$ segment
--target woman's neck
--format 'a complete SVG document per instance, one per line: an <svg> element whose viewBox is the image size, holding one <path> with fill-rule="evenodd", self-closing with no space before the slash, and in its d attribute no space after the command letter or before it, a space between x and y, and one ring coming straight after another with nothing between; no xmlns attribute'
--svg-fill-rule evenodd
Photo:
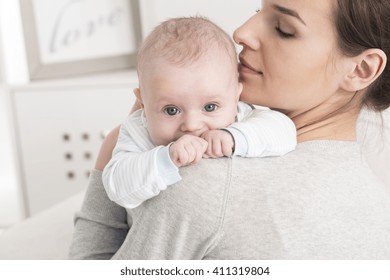
<svg viewBox="0 0 390 280"><path fill-rule="evenodd" d="M287 114L293 121L297 129L297 139L298 143L313 140L329 140L352 141L356 141L356 124L361 109L362 99L364 92L347 92L341 90L330 96L327 100L308 110L302 111L292 111Z"/></svg>
<svg viewBox="0 0 390 280"><path fill-rule="evenodd" d="M303 142L313 140L333 140L356 141L356 124L361 107L356 104L348 104L348 106L342 107L338 110L333 108L325 108L321 106L300 114L289 114L289 115L295 124L297 129L297 142Z"/></svg>
<svg viewBox="0 0 390 280"><path fill-rule="evenodd" d="M297 139L298 143L313 140L337 140L352 141L356 141L356 130L357 114L353 116L347 113L343 113L311 124L305 124L305 122L300 122L300 120L295 120L293 117L293 120L297 128Z"/></svg>

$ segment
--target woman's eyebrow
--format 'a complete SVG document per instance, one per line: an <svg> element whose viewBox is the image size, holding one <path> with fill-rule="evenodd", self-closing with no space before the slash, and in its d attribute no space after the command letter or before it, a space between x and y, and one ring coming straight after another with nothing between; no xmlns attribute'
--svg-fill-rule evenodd
<svg viewBox="0 0 390 280"><path fill-rule="evenodd" d="M273 4L273 8L279 12L283 14L291 16L296 18L305 25L307 24L304 21L295 10L289 9L275 4L274 6Z"/></svg>

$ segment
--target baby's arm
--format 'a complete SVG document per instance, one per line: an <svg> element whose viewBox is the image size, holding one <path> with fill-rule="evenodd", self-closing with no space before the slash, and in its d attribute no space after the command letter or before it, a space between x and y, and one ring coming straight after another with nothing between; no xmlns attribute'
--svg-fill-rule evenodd
<svg viewBox="0 0 390 280"><path fill-rule="evenodd" d="M121 126L118 141L113 152L112 158L104 169L102 178L106 192L110 199L120 205L127 208L134 208L146 200L157 195L162 190L166 189L167 186L175 183L181 179L178 169L170 159L169 148L164 146L154 147L147 136L146 128L137 123L132 123L130 119Z"/></svg>
<svg viewBox="0 0 390 280"><path fill-rule="evenodd" d="M238 121L232 124L226 129L232 134L235 142L235 150L234 155L248 157L281 156L295 149L297 143L296 136L296 127L290 118L279 112L264 107L256 109L248 110L245 103L240 103L240 108L244 115L240 117Z"/></svg>

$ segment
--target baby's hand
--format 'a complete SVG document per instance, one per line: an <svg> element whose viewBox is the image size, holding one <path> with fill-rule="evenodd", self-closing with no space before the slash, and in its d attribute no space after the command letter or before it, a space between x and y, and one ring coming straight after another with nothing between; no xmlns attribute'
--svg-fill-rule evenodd
<svg viewBox="0 0 390 280"><path fill-rule="evenodd" d="M179 167L190 164L194 164L200 161L205 152L207 148L207 142L203 139L199 137L190 135L184 135L181 137L170 146L170 155L171 159L176 166Z"/></svg>
<svg viewBox="0 0 390 280"><path fill-rule="evenodd" d="M228 131L222 130L216 129L218 130L209 130L203 133L200 137L207 141L208 145L207 149L205 153L204 157L208 157L215 158L232 155L234 146L234 141L232 136Z"/></svg>

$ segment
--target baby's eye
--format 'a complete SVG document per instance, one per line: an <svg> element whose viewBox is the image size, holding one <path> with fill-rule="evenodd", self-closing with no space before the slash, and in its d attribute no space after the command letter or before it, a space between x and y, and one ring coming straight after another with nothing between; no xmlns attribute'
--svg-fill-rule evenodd
<svg viewBox="0 0 390 280"><path fill-rule="evenodd" d="M179 113L179 109L175 107L167 107L165 108L164 109L164 113L169 115L172 116L173 116Z"/></svg>
<svg viewBox="0 0 390 280"><path fill-rule="evenodd" d="M209 103L211 104L207 104L204 106L204 110L207 112L212 112L216 110L217 109L217 105L215 104Z"/></svg>

